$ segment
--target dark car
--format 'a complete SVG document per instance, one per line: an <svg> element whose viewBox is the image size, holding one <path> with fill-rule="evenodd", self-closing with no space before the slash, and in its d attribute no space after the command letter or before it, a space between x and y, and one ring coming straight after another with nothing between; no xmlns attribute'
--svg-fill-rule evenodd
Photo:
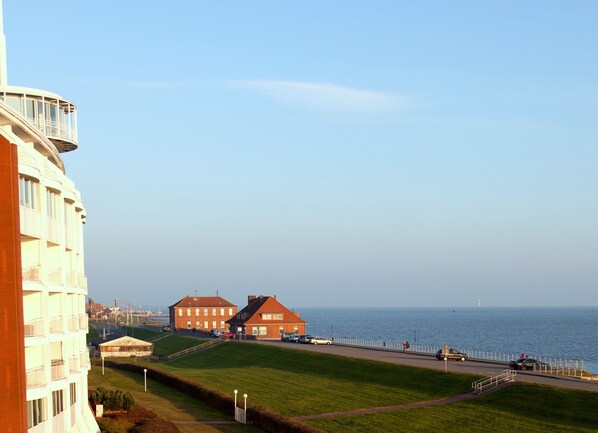
<svg viewBox="0 0 598 433"><path fill-rule="evenodd" d="M444 360L445 356L448 360L452 359L464 361L467 359L467 355L464 353L462 353L455 349L451 348L449 348L447 353L444 353L442 349L438 350L435 356L439 360Z"/></svg>
<svg viewBox="0 0 598 433"><path fill-rule="evenodd" d="M314 338L310 335L301 335L299 338L298 342L300 343L304 343L308 344L310 343L312 338Z"/></svg>
<svg viewBox="0 0 598 433"><path fill-rule="evenodd" d="M514 360L509 363L510 368L514 370L541 370L547 368L548 364L540 362L533 358L529 358L521 358Z"/></svg>

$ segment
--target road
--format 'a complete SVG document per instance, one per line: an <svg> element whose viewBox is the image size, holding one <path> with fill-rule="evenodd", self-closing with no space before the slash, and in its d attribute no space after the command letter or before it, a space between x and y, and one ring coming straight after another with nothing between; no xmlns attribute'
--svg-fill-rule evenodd
<svg viewBox="0 0 598 433"><path fill-rule="evenodd" d="M445 371L445 365L444 361L439 361L432 355L380 350L336 345L318 345L291 343L286 343L275 341L259 341L258 344L273 345L298 350L305 350L315 352L390 363ZM539 374L525 371L518 371L516 381L553 386L557 387L598 392L598 381L592 381L556 376ZM447 361L447 372L462 373L483 376L487 377L497 375L509 367L503 363L469 360L464 362L458 361Z"/></svg>

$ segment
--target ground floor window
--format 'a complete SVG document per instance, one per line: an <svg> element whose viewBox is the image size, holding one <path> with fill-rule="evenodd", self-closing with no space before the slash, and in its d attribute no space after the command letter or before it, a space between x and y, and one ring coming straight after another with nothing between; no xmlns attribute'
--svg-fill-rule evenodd
<svg viewBox="0 0 598 433"><path fill-rule="evenodd" d="M187 328L190 329L191 329L191 322L189 322L191 321L187 322Z"/></svg>
<svg viewBox="0 0 598 433"><path fill-rule="evenodd" d="M64 390L58 390L52 392L53 402L53 416L55 416L63 412L64 410Z"/></svg>
<svg viewBox="0 0 598 433"><path fill-rule="evenodd" d="M28 429L29 429L45 421L46 421L46 412L45 408L46 404L46 398L27 401L27 417Z"/></svg>
<svg viewBox="0 0 598 433"><path fill-rule="evenodd" d="M204 321L204 329L208 330L207 329L209 328L209 323L208 321Z"/></svg>
<svg viewBox="0 0 598 433"><path fill-rule="evenodd" d="M198 330L201 326L199 321L197 321L196 324L196 328L198 328Z"/></svg>
<svg viewBox="0 0 598 433"><path fill-rule="evenodd" d="M252 335L261 335L259 336L267 335L267 327L263 326L265 327L253 327L252 330Z"/></svg>

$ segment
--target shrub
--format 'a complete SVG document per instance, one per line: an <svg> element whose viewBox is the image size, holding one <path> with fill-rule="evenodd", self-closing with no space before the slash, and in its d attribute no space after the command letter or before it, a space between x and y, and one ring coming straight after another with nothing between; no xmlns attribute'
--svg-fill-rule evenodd
<svg viewBox="0 0 598 433"><path fill-rule="evenodd" d="M130 391L127 391L123 396L123 401L122 408L127 411L128 411L133 408L135 404L135 400L133 396Z"/></svg>
<svg viewBox="0 0 598 433"><path fill-rule="evenodd" d="M98 418L97 421L102 433L128 433L131 427L131 423L123 419L102 418Z"/></svg>

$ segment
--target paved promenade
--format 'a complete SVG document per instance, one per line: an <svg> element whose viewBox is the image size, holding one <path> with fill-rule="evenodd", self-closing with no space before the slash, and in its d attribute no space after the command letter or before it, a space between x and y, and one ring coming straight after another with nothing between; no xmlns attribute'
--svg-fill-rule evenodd
<svg viewBox="0 0 598 433"><path fill-rule="evenodd" d="M444 370L445 366L444 361L439 361L433 356L425 354L418 354L407 352L399 352L335 345L318 345L276 342L272 341L261 341L256 344L272 345L297 350L306 350L315 352L391 363L440 370ZM547 385L558 387L598 392L598 381L591 381L565 377L544 375L523 371L518 371L516 381ZM507 369L508 365L501 363L468 360L464 362L458 361L447 361L447 372L463 373L487 377L496 375Z"/></svg>

